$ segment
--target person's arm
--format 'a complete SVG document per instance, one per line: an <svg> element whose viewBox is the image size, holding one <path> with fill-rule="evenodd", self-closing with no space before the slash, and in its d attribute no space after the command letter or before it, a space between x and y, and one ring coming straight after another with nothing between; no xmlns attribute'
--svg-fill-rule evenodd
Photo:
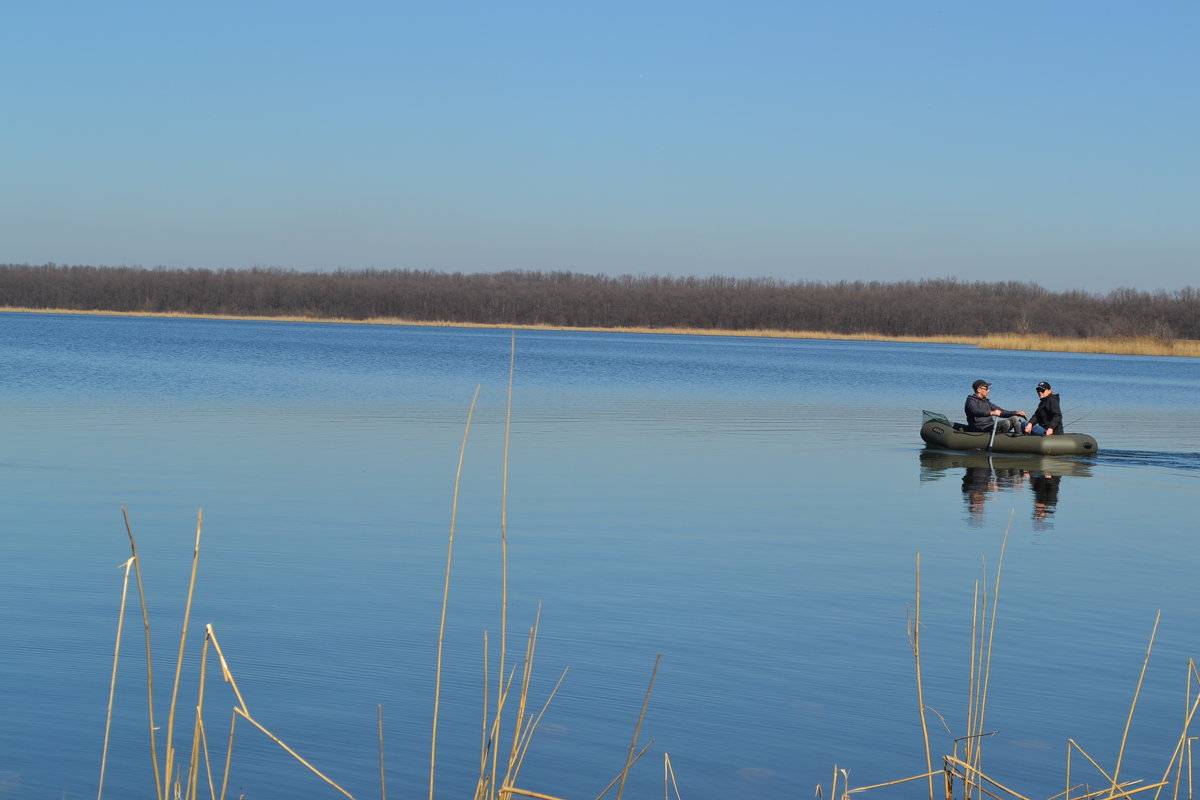
<svg viewBox="0 0 1200 800"><path fill-rule="evenodd" d="M1004 417L1009 415L1012 413L1006 411L990 400L984 401L988 408L987 414L991 416Z"/></svg>
<svg viewBox="0 0 1200 800"><path fill-rule="evenodd" d="M1045 426L1048 435L1052 435L1056 432L1061 431L1062 423L1062 418L1058 396L1051 396L1047 411L1047 418Z"/></svg>

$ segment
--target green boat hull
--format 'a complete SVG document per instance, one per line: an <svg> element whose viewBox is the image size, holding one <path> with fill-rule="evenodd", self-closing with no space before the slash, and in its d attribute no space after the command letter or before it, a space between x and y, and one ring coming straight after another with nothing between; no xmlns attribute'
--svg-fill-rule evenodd
<svg viewBox="0 0 1200 800"><path fill-rule="evenodd" d="M1097 454L1099 448L1096 441L1091 435L1074 433L1048 436L1025 435L1013 437L1003 434L993 436L991 432L977 432L957 428L952 424L948 425L938 420L930 420L921 425L920 436L927 446L949 450L968 451L988 451L1000 453L1019 453L1023 454L1085 456Z"/></svg>

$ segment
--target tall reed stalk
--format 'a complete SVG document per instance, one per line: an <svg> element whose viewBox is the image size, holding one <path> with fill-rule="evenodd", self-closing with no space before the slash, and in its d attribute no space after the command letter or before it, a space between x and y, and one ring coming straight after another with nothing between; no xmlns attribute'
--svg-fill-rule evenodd
<svg viewBox="0 0 1200 800"><path fill-rule="evenodd" d="M662 657L661 652L656 659L647 688L634 732L626 762L625 768L622 773L617 795L617 800L621 800L629 771L633 764L635 751L637 747L641 726L645 716L654 682Z"/></svg>
<svg viewBox="0 0 1200 800"><path fill-rule="evenodd" d="M508 591L507 507L508 495L508 476L511 430L513 387L515 365L516 332L512 331L510 339L510 359L508 375L502 476L500 534L501 554L500 642L497 672L496 720L494 729L498 732L502 729L502 719L505 689L503 678L506 660ZM491 749L492 759L491 776L495 777L498 773L499 747L494 745ZM495 799L495 780L492 779L487 797Z"/></svg>
<svg viewBox="0 0 1200 800"><path fill-rule="evenodd" d="M97 800L102 798L117 673L131 569L136 578L145 632L147 705L149 715L151 756L157 800L198 800L203 781L212 800L226 800L233 766L234 745L239 719L250 724L323 781L349 799L354 796L313 765L251 715L211 623L205 626L190 748L186 768L178 764L175 743L175 722L198 570L203 512L197 514L194 548L165 735L163 760L158 759L150 623L137 548L127 510L121 507L132 555L126 562L113 663L113 669ZM479 779L476 788L476 800L507 800L515 796L560 800L550 795L515 786L539 724L569 672L564 670L536 713L531 712L531 692L541 613L540 602L533 627L529 628L517 687L518 664L507 665L508 546L507 511L516 333L511 338L504 441L500 518L501 569L500 592L500 637L494 715L491 710L489 647L486 630L484 634L483 716ZM454 480L435 669L433 717L431 726L428 795L434 800L435 792L444 649L461 484L467 446L481 388L477 386L468 410ZM208 731L204 721L210 647L234 698L219 789L210 752ZM638 749L638 740L662 655L655 662L625 764L600 796L619 784L617 799L621 798L631 767L646 753L654 740ZM386 800L383 705L377 707L380 800ZM515 701L506 756L502 764L499 754L507 707ZM676 779L667 760L672 783Z"/></svg>
<svg viewBox="0 0 1200 800"><path fill-rule="evenodd" d="M124 563L124 579L122 589L111 680L109 697L107 706L98 790L98 799L102 795L112 716L117 678L118 664L123 623L125 612L131 566L136 560L132 557Z"/></svg>
<svg viewBox="0 0 1200 800"><path fill-rule="evenodd" d="M1116 763L1113 774L1113 788L1116 789L1123 760L1129 732L1134 714L1141 691L1161 616L1161 610L1156 615L1154 624L1137 684L1131 704L1125 727L1123 733Z"/></svg>
<svg viewBox="0 0 1200 800"><path fill-rule="evenodd" d="M980 640L981 649L975 694L968 702L975 727L968 731L967 749L970 753L967 761L977 772L980 768L986 704L990 682L990 672L999 603L1001 577L1008 538L1015 515L1015 509L1011 513L1002 538L999 558L992 590L990 620L986 622ZM969 784L964 790L964 796L969 799L972 795ZM987 595L985 584L984 589L984 614L986 619Z"/></svg>
<svg viewBox="0 0 1200 800"><path fill-rule="evenodd" d="M377 705L378 723L379 756L380 780L381 800L386 800L386 787L384 763L384 738L383 715L383 709L382 705Z"/></svg>
<svg viewBox="0 0 1200 800"><path fill-rule="evenodd" d="M157 729L154 718L154 703L150 622L137 549L126 507L122 505L121 510L132 553L143 622L146 653L146 681L150 739L150 750L157 800L163 800L163 794L157 755L156 734Z"/></svg>
<svg viewBox="0 0 1200 800"><path fill-rule="evenodd" d="M477 386L469 408L455 476L442 603L437 649L434 700L429 775L429 800L434 800L437 741L444 643L457 513L462 471L472 418L476 407L480 387Z"/></svg>
<svg viewBox="0 0 1200 800"><path fill-rule="evenodd" d="M932 760L924 697L920 649L920 632L921 626L920 613L921 583L920 556L918 552L916 562L916 577L914 619L910 633L910 644L914 654L919 712L927 764L929 800L934 800L934 790Z"/></svg>
<svg viewBox="0 0 1200 800"><path fill-rule="evenodd" d="M175 672L170 709L168 717L164 766L164 795L169 794L175 755L173 735L176 706L181 678L192 603L195 587L198 568L200 539L202 524L202 509L197 516L196 533L192 564Z"/></svg>

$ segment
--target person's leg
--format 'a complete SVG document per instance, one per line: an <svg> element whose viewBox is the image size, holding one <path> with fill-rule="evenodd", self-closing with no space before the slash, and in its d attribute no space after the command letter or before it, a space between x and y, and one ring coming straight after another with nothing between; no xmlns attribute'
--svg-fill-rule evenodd
<svg viewBox="0 0 1200 800"><path fill-rule="evenodd" d="M1042 426L1038 424L1034 424L1032 428L1031 433L1033 435L1043 436L1046 435L1046 429Z"/></svg>

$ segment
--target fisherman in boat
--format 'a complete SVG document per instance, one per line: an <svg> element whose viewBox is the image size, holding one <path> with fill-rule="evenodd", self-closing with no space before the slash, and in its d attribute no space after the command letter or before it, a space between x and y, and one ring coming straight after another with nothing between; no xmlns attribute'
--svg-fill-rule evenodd
<svg viewBox="0 0 1200 800"><path fill-rule="evenodd" d="M964 411L969 431L990 431L994 429L996 433L1006 433L1012 437L1021 434L1022 426L1015 418L1027 418L1025 411L1011 411L1003 409L989 400L990 383L980 379L972 384L973 394L967 396L964 406Z"/></svg>
<svg viewBox="0 0 1200 800"><path fill-rule="evenodd" d="M1051 392L1051 385L1045 380L1037 384L1036 391L1040 399L1039 404L1033 415L1024 426L1024 433L1035 435L1047 435L1062 434L1062 416L1060 406L1060 395Z"/></svg>

